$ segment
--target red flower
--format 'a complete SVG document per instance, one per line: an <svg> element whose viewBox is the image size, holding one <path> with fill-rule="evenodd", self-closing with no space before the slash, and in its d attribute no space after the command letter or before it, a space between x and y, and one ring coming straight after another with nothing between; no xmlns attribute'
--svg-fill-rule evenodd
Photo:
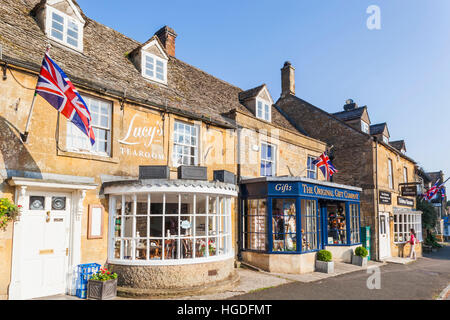
<svg viewBox="0 0 450 320"><path fill-rule="evenodd" d="M109 275L110 273L108 270L107 274Z"/></svg>

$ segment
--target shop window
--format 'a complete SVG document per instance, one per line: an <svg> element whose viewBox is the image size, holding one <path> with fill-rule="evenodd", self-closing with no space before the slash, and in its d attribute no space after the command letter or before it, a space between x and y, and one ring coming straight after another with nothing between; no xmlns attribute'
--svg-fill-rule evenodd
<svg viewBox="0 0 450 320"><path fill-rule="evenodd" d="M304 252L311 251L319 249L318 240L318 226L317 209L317 205L315 200L305 200L301 199L301 224L302 228L301 232L302 236L302 251Z"/></svg>
<svg viewBox="0 0 450 320"><path fill-rule="evenodd" d="M266 210L267 206L267 199L251 199L246 201L245 206L245 213L243 218L244 230L244 248L248 250L263 251L267 251L267 232L266 234L267 226L267 214Z"/></svg>
<svg viewBox="0 0 450 320"><path fill-rule="evenodd" d="M332 245L335 244L347 244L347 239L346 216L345 207L344 203L340 203L336 204L327 204L328 222L327 224L328 228L328 244Z"/></svg>
<svg viewBox="0 0 450 320"><path fill-rule="evenodd" d="M174 135L173 158L173 166L188 165L193 166L198 165L198 126L176 121L174 127Z"/></svg>
<svg viewBox="0 0 450 320"><path fill-rule="evenodd" d="M231 216L231 199L223 196L196 194L164 193L144 194L114 196L111 203L114 225L114 234L112 259L136 261L148 261L161 260L165 261L188 260L226 255L230 253L231 232L229 227ZM210 204L214 207L209 208Z"/></svg>
<svg viewBox="0 0 450 320"><path fill-rule="evenodd" d="M68 150L73 152L90 153L105 156L110 156L111 150L111 139L112 105L105 101L85 96L82 98L86 103L91 114L92 122L91 122L95 137L95 144L92 146L89 139L76 125L69 121L67 121L67 137L66 141Z"/></svg>
<svg viewBox="0 0 450 320"><path fill-rule="evenodd" d="M394 243L400 243L407 242L410 237L410 230L414 228L418 241L423 241L422 230L422 216L418 213L410 212L408 213L394 213Z"/></svg>
<svg viewBox="0 0 450 320"><path fill-rule="evenodd" d="M297 225L296 216L297 218L296 210L295 199L272 199L272 251L297 251L297 240L296 223Z"/></svg>
<svg viewBox="0 0 450 320"><path fill-rule="evenodd" d="M359 206L356 204L349 204L349 208L350 228L350 238L351 244L355 244L360 243L360 219Z"/></svg>

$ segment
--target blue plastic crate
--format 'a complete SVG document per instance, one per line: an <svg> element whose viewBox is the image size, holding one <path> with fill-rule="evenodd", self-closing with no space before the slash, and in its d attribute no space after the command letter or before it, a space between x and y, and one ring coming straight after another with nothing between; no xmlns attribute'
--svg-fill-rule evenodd
<svg viewBox="0 0 450 320"><path fill-rule="evenodd" d="M80 298L85 299L87 298L87 285L88 281L92 274L99 272L101 265L96 263L91 263L89 264L82 264L78 265L77 272L76 295L76 296Z"/></svg>

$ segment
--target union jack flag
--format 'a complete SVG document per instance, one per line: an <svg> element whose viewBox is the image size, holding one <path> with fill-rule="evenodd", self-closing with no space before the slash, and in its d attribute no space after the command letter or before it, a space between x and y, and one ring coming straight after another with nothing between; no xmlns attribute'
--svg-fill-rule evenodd
<svg viewBox="0 0 450 320"><path fill-rule="evenodd" d="M443 185L438 186L439 179L431 188L426 191L423 196L424 196L425 200L430 201L438 192Z"/></svg>
<svg viewBox="0 0 450 320"><path fill-rule="evenodd" d="M46 51L43 61L35 93L41 96L51 105L79 128L84 133L88 136L92 145L95 145L95 138L91 123L92 120L90 112L85 102L61 68L52 60Z"/></svg>
<svg viewBox="0 0 450 320"><path fill-rule="evenodd" d="M441 196L444 200L446 196L446 190L444 186L441 186L440 190L441 192Z"/></svg>
<svg viewBox="0 0 450 320"><path fill-rule="evenodd" d="M338 172L338 171L332 164L326 152L325 151L322 155L312 162L312 164L316 165L319 169L320 168L323 174L327 179L327 181L329 176L330 178L333 174Z"/></svg>

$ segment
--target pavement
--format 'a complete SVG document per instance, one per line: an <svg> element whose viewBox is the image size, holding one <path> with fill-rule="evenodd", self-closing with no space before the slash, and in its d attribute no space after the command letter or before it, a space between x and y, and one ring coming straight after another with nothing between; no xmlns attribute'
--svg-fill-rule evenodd
<svg viewBox="0 0 450 320"><path fill-rule="evenodd" d="M416 260L412 260L408 258L391 258L381 262L370 261L366 267L361 267L346 263L335 262L335 272L330 274L315 272L297 275L289 274L271 273L243 268L239 268L235 271L239 274L240 281L233 289L218 293L202 295L182 296L170 299L166 298L159 300L256 300L260 299L269 300L342 300L428 300L432 299L441 300L450 300L450 244L446 243L438 252L429 253ZM41 298L37 300L82 300L76 297L64 295ZM116 300L130 300L132 299L117 297Z"/></svg>
<svg viewBox="0 0 450 320"><path fill-rule="evenodd" d="M407 264L399 263L385 263L378 268L370 268L364 271L360 271L343 274L308 283L295 281L277 287L232 297L233 300L450 300L450 244L446 243L443 248L436 252L424 254L425 256Z"/></svg>

